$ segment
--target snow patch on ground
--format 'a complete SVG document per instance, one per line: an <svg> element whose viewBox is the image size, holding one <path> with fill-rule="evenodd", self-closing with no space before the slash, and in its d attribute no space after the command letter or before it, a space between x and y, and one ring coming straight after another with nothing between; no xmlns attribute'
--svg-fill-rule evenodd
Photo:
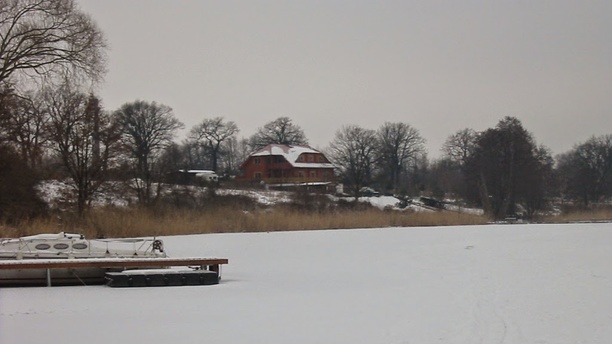
<svg viewBox="0 0 612 344"><path fill-rule="evenodd" d="M445 204L445 209L451 211L475 215L484 215L484 211L483 209L473 208L464 207L456 205L450 204Z"/></svg>
<svg viewBox="0 0 612 344"><path fill-rule="evenodd" d="M48 180L41 183L36 187L38 194L44 202L54 209L63 209L75 203L75 189L74 184L70 181ZM94 194L91 203L93 207L112 206L124 207L134 203L136 200L136 194L128 188L122 183L114 182L109 182L102 185L99 191Z"/></svg>
<svg viewBox="0 0 612 344"><path fill-rule="evenodd" d="M136 192L125 183L121 182L108 182L103 184L99 191L94 196L92 202L92 206L96 207L105 206L111 206L124 207L137 202ZM37 190L42 199L53 208L57 208L62 209L74 202L74 188L70 181L47 180L38 185ZM263 205L273 205L283 203L291 202L291 193L284 191L262 190L239 190L225 189L219 188L216 192L221 195L237 195L246 196ZM164 193L179 192L189 192L195 195L200 194L204 194L208 191L205 187L182 185L168 185L161 188Z"/></svg>
<svg viewBox="0 0 612 344"><path fill-rule="evenodd" d="M361 197L360 200L362 202L366 202L371 204L371 205L381 209L389 208L393 208L396 207L399 201L400 200L395 197L391 196L381 196L377 197Z"/></svg>
<svg viewBox="0 0 612 344"><path fill-rule="evenodd" d="M235 195L246 196L254 200L260 204L265 205L274 205L282 203L286 203L291 202L291 193L283 191L261 190L245 190L223 189L219 189L217 192L222 195Z"/></svg>

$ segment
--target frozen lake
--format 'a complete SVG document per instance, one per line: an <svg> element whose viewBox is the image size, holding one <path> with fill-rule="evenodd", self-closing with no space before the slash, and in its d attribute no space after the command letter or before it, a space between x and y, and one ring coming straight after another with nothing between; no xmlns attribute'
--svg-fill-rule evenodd
<svg viewBox="0 0 612 344"><path fill-rule="evenodd" d="M229 257L220 285L208 286L121 289L98 286L15 288L0 289L0 343L236 343L540 343L610 343L612 337L612 224L569 224L565 225L498 225L455 227L428 227L178 236L163 238L169 255L175 256Z"/></svg>

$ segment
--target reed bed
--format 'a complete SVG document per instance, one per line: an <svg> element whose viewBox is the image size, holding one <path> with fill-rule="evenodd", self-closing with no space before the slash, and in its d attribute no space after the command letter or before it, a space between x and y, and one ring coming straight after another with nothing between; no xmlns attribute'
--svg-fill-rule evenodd
<svg viewBox="0 0 612 344"><path fill-rule="evenodd" d="M446 211L423 212L382 210L373 207L356 209L338 209L319 211L305 211L299 208L279 206L268 208L251 208L247 211L239 209L234 205L225 205L206 209L195 209L158 208L154 209L140 208L106 208L94 209L80 217L70 213L27 220L12 226L0 225L0 237L18 237L32 234L66 232L81 233L91 238L111 238L178 235L213 233L254 232L339 229L399 227L430 226L475 225L490 223L486 217L472 214ZM561 215L543 217L537 222L555 223L612 221L612 209L597 209L567 212Z"/></svg>
<svg viewBox="0 0 612 344"><path fill-rule="evenodd" d="M560 215L548 216L543 217L542 220L543 222L552 223L561 223L584 222L603 222L612 221L612 209L608 208L604 209L582 210L568 211Z"/></svg>
<svg viewBox="0 0 612 344"><path fill-rule="evenodd" d="M131 209L96 209L81 217L69 215L62 218L52 217L27 221L15 227L0 227L0 237L15 237L40 233L69 232L81 233L89 237L130 237L176 235L211 233L283 231L390 227L464 225L484 224L488 220L481 216L452 212L417 212L381 210L374 208L355 210L339 210L319 212L307 212L281 207L248 211L238 210L232 207L224 207L215 209L201 211L174 209L169 210Z"/></svg>

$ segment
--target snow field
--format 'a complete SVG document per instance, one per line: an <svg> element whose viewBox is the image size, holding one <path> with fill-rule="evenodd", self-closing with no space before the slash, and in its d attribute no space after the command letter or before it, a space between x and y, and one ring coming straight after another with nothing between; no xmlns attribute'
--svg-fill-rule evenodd
<svg viewBox="0 0 612 344"><path fill-rule="evenodd" d="M443 227L225 234L166 237L164 242L170 256L200 256L229 258L229 265L224 266L221 284L214 286L116 289L103 286L42 288L0 288L0 343L31 343L42 342L87 343L129 342L138 343L203 343L556 343L606 343L612 341L612 249L612 224L575 224L571 225L498 225L463 227Z"/></svg>

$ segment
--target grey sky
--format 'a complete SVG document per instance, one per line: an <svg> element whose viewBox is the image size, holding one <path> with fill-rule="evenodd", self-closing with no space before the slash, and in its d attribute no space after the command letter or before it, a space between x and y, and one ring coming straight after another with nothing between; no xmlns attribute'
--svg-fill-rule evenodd
<svg viewBox="0 0 612 344"><path fill-rule="evenodd" d="M564 152L593 135L612 134L612 1L454 1L370 1L356 0L266 1L248 0L240 1L78 0L82 9L94 18L109 42L109 72L99 91L106 109L114 110L124 103L139 99L170 105L187 130L203 119L218 116L235 121L241 129L240 136L248 137L259 127L280 116L288 116L301 126L314 147L325 148L342 125L355 124L376 130L384 121L405 122L416 128L426 140L430 156L437 157L444 140L451 134L463 128L482 130L492 127L504 116L516 116L539 142L550 147L555 154Z"/></svg>

